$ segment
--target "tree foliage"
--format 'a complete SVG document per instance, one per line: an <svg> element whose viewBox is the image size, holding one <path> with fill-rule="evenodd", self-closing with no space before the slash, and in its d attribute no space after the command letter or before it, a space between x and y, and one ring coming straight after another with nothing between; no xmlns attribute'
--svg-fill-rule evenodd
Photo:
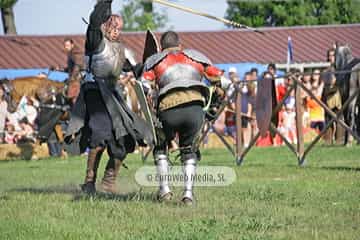
<svg viewBox="0 0 360 240"><path fill-rule="evenodd" d="M226 17L231 20L254 27L271 26L284 26L307 25L341 24L354 23L360 22L360 6L359 1L353 0L296 0L281 1L277 0L265 1L234 1L228 0L228 6L226 14Z"/></svg>
<svg viewBox="0 0 360 240"><path fill-rule="evenodd" d="M13 9L14 4L18 1L16 0L0 0L1 19L2 19L3 26L3 30L5 34L17 34L15 23L15 19Z"/></svg>
<svg viewBox="0 0 360 240"><path fill-rule="evenodd" d="M121 9L121 14L124 21L124 25L123 30L126 31L144 31L148 29L156 30L160 28L164 27L168 19L165 13L154 12L152 3L139 0L127 0L124 4L122 11Z"/></svg>
<svg viewBox="0 0 360 240"><path fill-rule="evenodd" d="M17 1L18 0L0 0L0 8L8 8L13 6Z"/></svg>

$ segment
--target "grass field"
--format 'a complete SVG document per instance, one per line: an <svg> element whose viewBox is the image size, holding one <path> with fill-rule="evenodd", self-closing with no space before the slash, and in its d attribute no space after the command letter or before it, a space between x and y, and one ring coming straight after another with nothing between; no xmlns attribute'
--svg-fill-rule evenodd
<svg viewBox="0 0 360 240"><path fill-rule="evenodd" d="M228 187L200 187L196 189L197 204L193 207L185 207L176 203L182 188L175 188L176 199L171 203L161 204L154 202L155 188L139 188L134 179L135 171L143 165L138 155L130 155L127 161L130 170L122 169L118 181L119 193L115 195L99 194L94 197L88 197L80 193L78 186L84 178L85 159L80 157L72 158L67 160L51 159L36 161L0 161L0 239L181 239L337 239L360 239L360 147L318 147L309 155L306 167L299 168L294 157L286 148L264 148L251 150L242 167L236 167L230 154L224 150L204 150L201 165L232 166L237 174L237 181ZM101 177L106 160L104 158L99 172Z"/></svg>

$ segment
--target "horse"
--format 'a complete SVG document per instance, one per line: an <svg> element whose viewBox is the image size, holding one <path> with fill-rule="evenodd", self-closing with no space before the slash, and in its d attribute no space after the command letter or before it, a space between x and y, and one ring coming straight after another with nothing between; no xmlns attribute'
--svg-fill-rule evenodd
<svg viewBox="0 0 360 240"><path fill-rule="evenodd" d="M57 94L66 90L64 83L50 80L45 77L37 76L32 77L24 77L13 79L14 80L2 79L0 81L0 85L3 85L6 92L8 104L8 111L13 113L16 109L20 101L23 96L38 98L41 102L43 95L47 95L50 90Z"/></svg>
<svg viewBox="0 0 360 240"><path fill-rule="evenodd" d="M343 45L341 46L336 46L335 53L335 67L336 71L345 71L345 73L340 72L336 74L336 82L338 87L339 87L342 98L343 105L360 87L360 59L352 56L351 48L347 45ZM344 110L344 120L357 135L360 136L360 97L359 93L350 103ZM348 133L346 138L345 143L350 143L349 135Z"/></svg>
<svg viewBox="0 0 360 240"><path fill-rule="evenodd" d="M68 119L70 106L72 103L72 99L78 92L79 84L73 83L66 84L62 82L53 81L43 76L35 76L33 77L27 77L17 78L13 80L4 79L0 80L0 84L3 85L7 95L8 107L8 112L15 112L20 101L23 96L37 99L39 102L39 109L37 119L36 121L38 126L37 143L40 144L47 141L51 134L54 132L60 144L64 141L60 122ZM68 90L68 85L72 87ZM61 153L64 157L64 152Z"/></svg>

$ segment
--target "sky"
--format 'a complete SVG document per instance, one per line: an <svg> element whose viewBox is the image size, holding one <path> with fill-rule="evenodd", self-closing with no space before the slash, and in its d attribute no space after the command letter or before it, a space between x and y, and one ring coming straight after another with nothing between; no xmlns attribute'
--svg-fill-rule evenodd
<svg viewBox="0 0 360 240"><path fill-rule="evenodd" d="M86 30L86 26L81 19L83 17L87 20L97 0L18 0L14 8L15 22L18 34L23 35L51 35L74 34L83 34ZM173 8L165 7L155 3L155 11L165 11L169 17L169 22L165 28L160 30L165 30L171 27L174 31L202 31L227 29L222 23L213 20L183 12ZM224 17L227 5L225 0L172 0L174 3L185 6L220 17ZM114 13L119 13L123 0L113 0L112 8ZM1 26L0 34L4 34ZM2 23L0 18L0 23Z"/></svg>

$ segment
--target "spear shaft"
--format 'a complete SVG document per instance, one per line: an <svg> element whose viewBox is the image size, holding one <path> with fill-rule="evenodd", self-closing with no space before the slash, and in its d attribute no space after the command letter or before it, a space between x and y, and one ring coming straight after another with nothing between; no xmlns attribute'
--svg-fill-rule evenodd
<svg viewBox="0 0 360 240"><path fill-rule="evenodd" d="M183 11L197 15L205 17L218 21L222 22L222 23L230 25L238 28L242 28L246 29L262 34L264 34L264 32L258 30L242 24L223 18L214 16L207 13L201 12L188 7L182 6L169 2L165 0L151 0L156 3L157 3L177 9Z"/></svg>

